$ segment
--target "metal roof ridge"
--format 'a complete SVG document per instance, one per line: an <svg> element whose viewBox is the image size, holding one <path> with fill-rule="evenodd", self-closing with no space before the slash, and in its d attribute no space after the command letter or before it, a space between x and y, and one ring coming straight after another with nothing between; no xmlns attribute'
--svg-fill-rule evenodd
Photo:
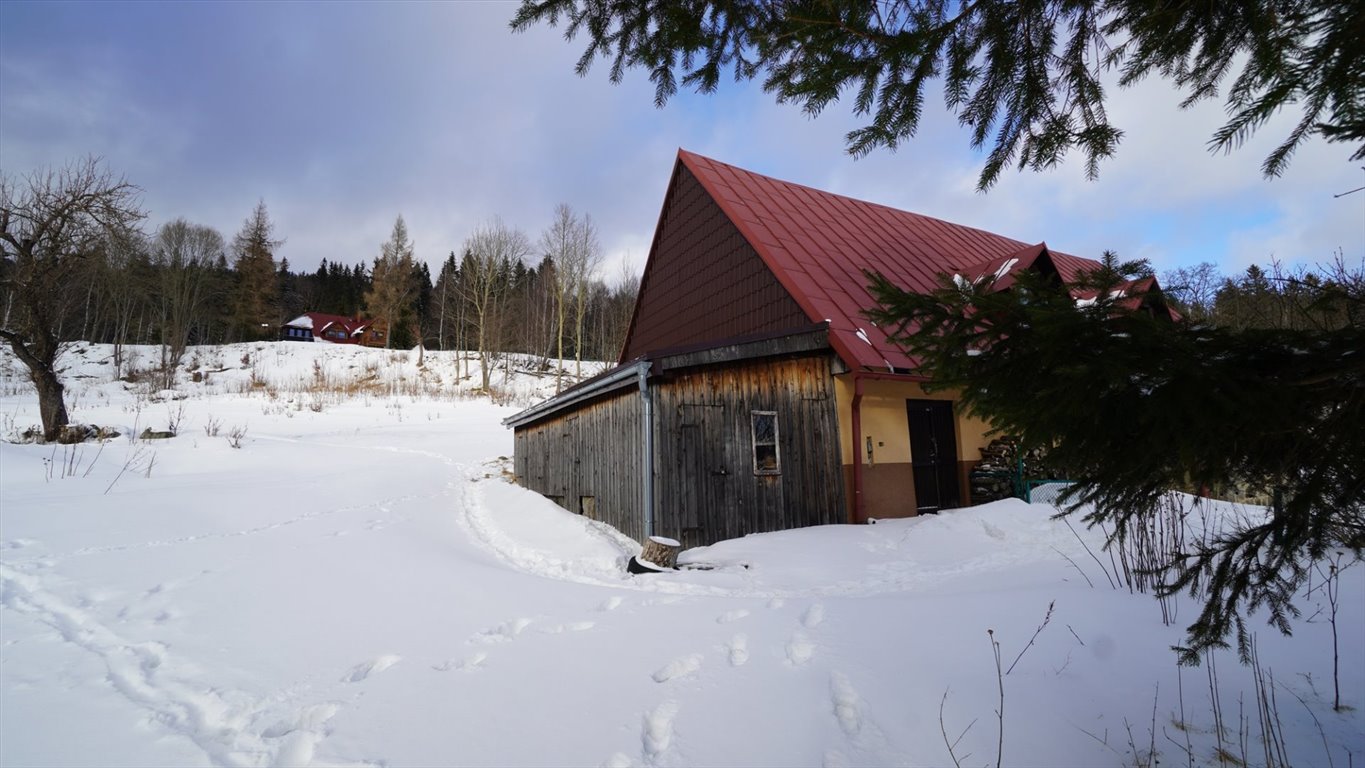
<svg viewBox="0 0 1365 768"><path fill-rule="evenodd" d="M679 148L679 157L685 156L723 167L743 176L758 177L768 181L815 193L816 195L835 198L848 202L875 208L895 214L909 216L959 229L971 230L995 238L1008 240L1027 245L1025 241L975 226L951 221L935 216L892 206L887 204L826 190L799 182L779 178L747 169L697 153Z"/></svg>

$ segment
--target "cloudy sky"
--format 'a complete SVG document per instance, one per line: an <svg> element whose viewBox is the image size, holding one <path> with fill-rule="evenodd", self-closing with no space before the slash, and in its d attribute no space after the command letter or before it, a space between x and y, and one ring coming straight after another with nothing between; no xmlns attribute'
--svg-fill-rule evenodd
<svg viewBox="0 0 1365 768"><path fill-rule="evenodd" d="M683 94L656 110L646 73L635 71L613 87L602 65L581 79L572 70L583 45L546 26L516 35L508 27L514 2L88 3L0 1L0 169L12 176L94 153L143 189L149 228L179 216L233 235L258 200L265 200L292 268L312 270L324 258L349 264L374 259L399 213L408 221L420 257L436 265L480 222L496 216L536 237L561 201L595 218L607 253L603 277L642 268L677 148L682 147L754 171L1093 257L1108 247L1127 257L1148 257L1159 270L1211 260L1228 273L1271 260L1309 264L1327 261L1340 249L1351 260L1365 259L1365 192L1334 200L1333 195L1365 184L1365 174L1344 146L1315 143L1300 148L1287 175L1271 182L1259 176L1259 162L1287 130L1293 116L1275 122L1233 155L1209 155L1204 142L1225 117L1218 102L1180 112L1178 95L1157 79L1111 94L1110 116L1127 133L1116 158L1103 165L1098 182L1085 181L1079 157L1050 174L1007 174L987 195L973 191L982 160L949 114L930 103L919 137L895 153L879 151L856 161L843 152L843 137L859 120L841 105L812 120L792 106L779 106L755 84L726 83L715 96Z"/></svg>

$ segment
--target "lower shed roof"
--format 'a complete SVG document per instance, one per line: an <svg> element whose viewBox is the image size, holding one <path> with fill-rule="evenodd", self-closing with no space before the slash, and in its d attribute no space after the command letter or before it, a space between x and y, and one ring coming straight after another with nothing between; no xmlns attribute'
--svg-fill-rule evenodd
<svg viewBox="0 0 1365 768"><path fill-rule="evenodd" d="M554 397L504 419L502 423L506 426L520 428L573 410L579 405L628 388L639 386L640 377L656 379L676 370L738 362L769 357L808 354L832 351L827 324L821 323L812 326L782 333L734 338L710 344L681 347L649 353L582 382Z"/></svg>

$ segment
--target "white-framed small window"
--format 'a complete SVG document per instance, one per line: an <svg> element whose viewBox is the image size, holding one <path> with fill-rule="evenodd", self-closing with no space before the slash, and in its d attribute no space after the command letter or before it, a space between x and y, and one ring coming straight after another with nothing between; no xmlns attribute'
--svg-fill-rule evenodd
<svg viewBox="0 0 1365 768"><path fill-rule="evenodd" d="M752 439L754 474L759 475L773 475L780 474L779 432L776 411L751 411Z"/></svg>

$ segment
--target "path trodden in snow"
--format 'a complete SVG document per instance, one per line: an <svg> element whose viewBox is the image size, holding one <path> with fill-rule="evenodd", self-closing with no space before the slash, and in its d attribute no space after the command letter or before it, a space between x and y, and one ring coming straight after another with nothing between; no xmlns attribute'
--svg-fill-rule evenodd
<svg viewBox="0 0 1365 768"><path fill-rule="evenodd" d="M682 554L716 567L633 577L623 572L634 543L501 479L512 438L498 421L515 409L473 399L367 395L314 409L284 379L310 377L313 365L366 367L369 354L385 375L419 375L402 354L298 344L200 350L225 368L206 385L184 384L180 401L155 400L107 375L106 348L86 347L67 367L76 420L133 430L134 425L162 427L169 407L183 408L181 434L150 446L121 439L81 449L76 476L51 476L64 448L0 443L0 765L383 765L836 766L949 764L941 730L950 731L965 765L995 761L999 688L987 628L1016 668L1006 678L1005 765L1132 765L1155 743L1165 765L1185 764L1186 733L1198 765L1215 760L1207 669L1179 670L1169 649L1197 609L1179 601L1176 626L1164 627L1153 599L1110 588L1079 541L1044 508L1011 501L919 519L765 534ZM1338 618L1345 713L1331 712L1331 631L1310 597L1290 639L1254 620L1263 666L1274 670L1287 751L1294 764L1365 765L1361 711L1365 709L1365 567L1345 571ZM1255 695L1250 673L1226 653L1217 659L1218 691L1225 714ZM8 425L36 424L35 402L11 364L0 406ZM247 430L240 449L205 428L214 422ZM446 353L427 353L428 376L450 374ZM272 363L254 371L234 364L248 352ZM122 471L155 450L151 473ZM278 376L274 390L250 387L252 375ZM1025 648L1054 600L1048 626Z"/></svg>

